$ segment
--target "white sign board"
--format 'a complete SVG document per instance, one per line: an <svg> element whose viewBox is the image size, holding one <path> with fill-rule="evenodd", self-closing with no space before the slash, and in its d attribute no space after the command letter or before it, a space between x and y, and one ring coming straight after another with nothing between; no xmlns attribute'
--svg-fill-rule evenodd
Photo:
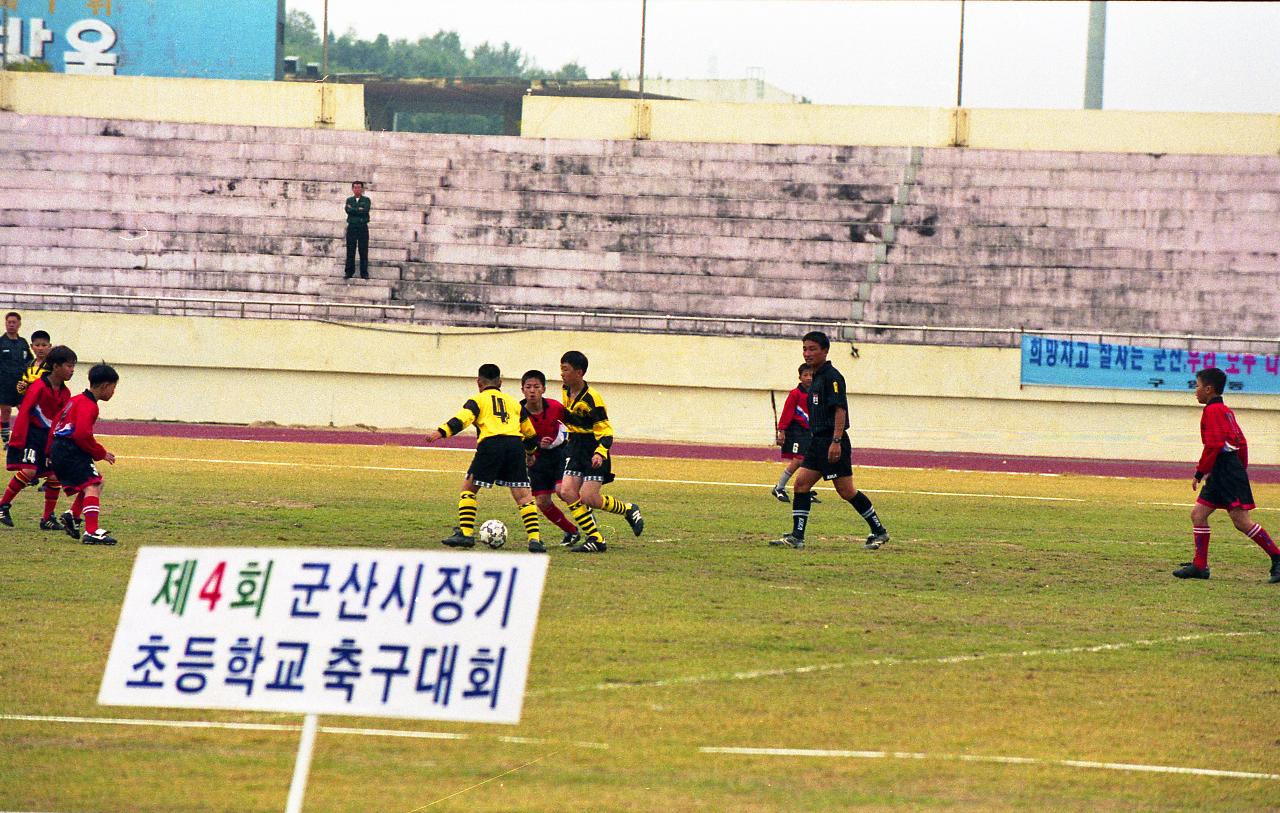
<svg viewBox="0 0 1280 813"><path fill-rule="evenodd" d="M547 557L516 553L474 553L336 549L141 548L137 556L97 701L107 705L183 707L412 718L513 724L519 721L534 633L548 562Z"/></svg>

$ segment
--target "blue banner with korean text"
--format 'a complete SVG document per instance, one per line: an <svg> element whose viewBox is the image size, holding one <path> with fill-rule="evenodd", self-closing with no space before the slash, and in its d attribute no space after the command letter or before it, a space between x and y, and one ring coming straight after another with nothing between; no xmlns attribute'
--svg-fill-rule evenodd
<svg viewBox="0 0 1280 813"><path fill-rule="evenodd" d="M1280 356L1199 348L1193 349L1171 349L1122 344L1099 343L1023 335L1021 346L1021 384L1027 385L1181 391L1194 389L1196 371L1217 366L1228 375L1228 392L1280 393Z"/></svg>

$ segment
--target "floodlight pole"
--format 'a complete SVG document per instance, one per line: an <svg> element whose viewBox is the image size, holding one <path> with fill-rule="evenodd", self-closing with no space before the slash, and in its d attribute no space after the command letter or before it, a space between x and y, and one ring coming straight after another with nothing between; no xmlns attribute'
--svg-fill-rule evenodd
<svg viewBox="0 0 1280 813"><path fill-rule="evenodd" d="M304 718L297 758L287 801L285 813L301 813L315 740L318 723L318 717L314 714L306 714Z"/></svg>
<svg viewBox="0 0 1280 813"><path fill-rule="evenodd" d="M647 12L647 0L642 0L642 14L640 40L639 93L639 98L643 101L645 93L644 85L645 79L645 44Z"/></svg>
<svg viewBox="0 0 1280 813"><path fill-rule="evenodd" d="M321 76L323 77L322 81L326 81L329 74L328 61L328 52L329 48L328 39L329 33L328 16L329 0L324 0L323 6L322 41L322 65Z"/></svg>
<svg viewBox="0 0 1280 813"><path fill-rule="evenodd" d="M965 1L966 0L960 0L960 13L958 59L956 89L956 108L962 107L963 73L964 45Z"/></svg>

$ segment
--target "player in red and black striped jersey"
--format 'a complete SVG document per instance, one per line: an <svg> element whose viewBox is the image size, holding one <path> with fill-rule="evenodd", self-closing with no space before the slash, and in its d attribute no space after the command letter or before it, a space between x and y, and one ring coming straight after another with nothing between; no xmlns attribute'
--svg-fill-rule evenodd
<svg viewBox="0 0 1280 813"><path fill-rule="evenodd" d="M527 371L522 378L522 393L525 397L520 403L526 410L535 429L538 447L530 456L529 473L533 495L539 510L563 532L562 546L570 547L581 541L577 526L554 504L553 497L563 477L566 462L567 432L563 422L565 409L561 402L544 396L546 388L546 375L537 369Z"/></svg>
<svg viewBox="0 0 1280 813"><path fill-rule="evenodd" d="M21 490L41 479L45 479L45 506L39 526L42 530L63 530L61 523L53 516L61 487L48 462L48 448L52 426L71 398L66 382L74 375L77 357L70 348L59 346L46 351L44 360L49 370L24 388L24 397L15 420L7 451L7 470L15 472L0 500L0 523L12 527L11 504Z"/></svg>
<svg viewBox="0 0 1280 813"><path fill-rule="evenodd" d="M799 383L788 395L778 420L776 442L781 448L781 457L788 462L771 493L781 502L791 502L785 490L787 484L801 464L810 444L811 436L809 417L808 393L813 379L813 373L808 364L801 364L798 369Z"/></svg>
<svg viewBox="0 0 1280 813"><path fill-rule="evenodd" d="M94 438L93 428L99 413L99 403L112 399L119 380L119 374L109 365L97 364L88 373L89 389L71 398L55 422L51 433L49 456L51 466L65 492L76 497L70 510L62 513L61 520L67 533L85 544L115 545L117 540L99 526L100 502L103 480L94 463L104 460L113 465L116 458ZM82 516L84 521L84 532L80 535L78 524Z"/></svg>
<svg viewBox="0 0 1280 813"><path fill-rule="evenodd" d="M1192 483L1193 491L1203 486L1191 513L1194 548L1193 562L1183 564L1173 575L1178 578L1209 579L1208 552L1210 536L1209 516L1217 509L1226 509L1236 528L1256 543L1271 558L1270 583L1280 583L1280 550L1263 527L1252 520L1249 513L1255 506L1247 472L1248 458L1247 441L1231 409L1223 403L1222 395L1227 383L1227 375L1219 368L1206 368L1197 373L1195 394L1198 402L1205 405L1201 418L1200 429L1203 451L1197 464Z"/></svg>

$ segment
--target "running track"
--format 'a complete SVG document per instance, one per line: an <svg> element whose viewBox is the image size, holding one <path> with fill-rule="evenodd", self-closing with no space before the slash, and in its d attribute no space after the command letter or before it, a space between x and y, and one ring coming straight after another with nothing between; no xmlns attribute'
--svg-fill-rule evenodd
<svg viewBox="0 0 1280 813"><path fill-rule="evenodd" d="M935 452L855 448L855 464L895 467L1046 474L1073 474L1189 480L1194 470L1194 461L1181 462L1018 456L955 452ZM98 424L97 431L104 435L115 435L358 445L425 446L425 434L319 429L286 427L120 421L106 421ZM723 446L646 442L617 442L616 449L622 455L721 460L772 462L779 460L777 450L771 447ZM1250 477L1253 482L1280 483L1280 466L1251 466ZM441 441L438 446L450 448L474 448L474 438L468 435Z"/></svg>

